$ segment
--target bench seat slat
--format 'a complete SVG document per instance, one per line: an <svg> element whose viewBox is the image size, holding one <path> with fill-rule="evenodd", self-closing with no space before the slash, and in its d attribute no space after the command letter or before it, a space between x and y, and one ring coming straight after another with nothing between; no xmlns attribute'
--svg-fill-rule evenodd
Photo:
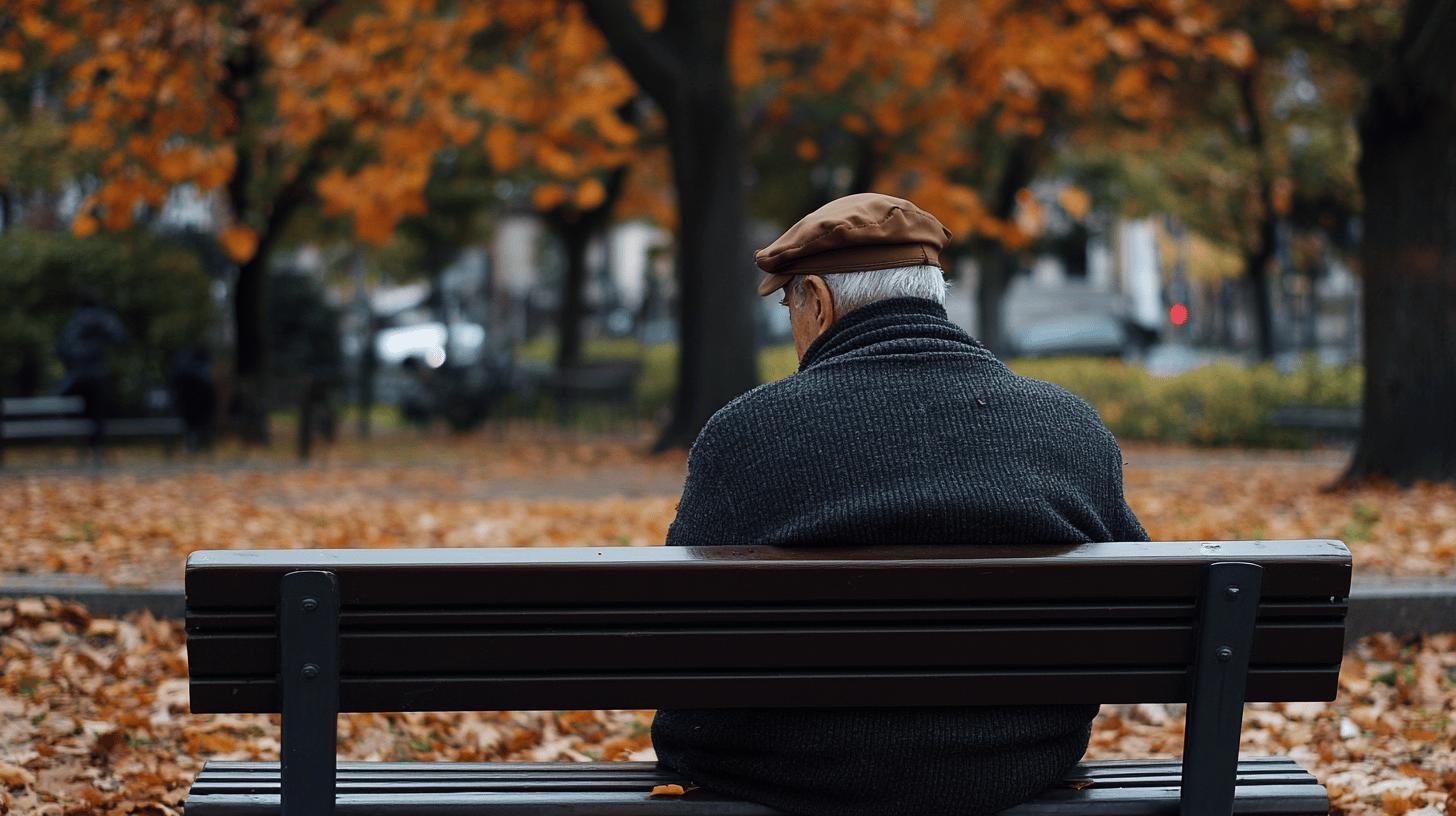
<svg viewBox="0 0 1456 816"><path fill-rule="evenodd" d="M345 763L340 763L339 813L351 816L382 814L489 814L493 816L585 814L647 814L651 816L769 816L776 812L762 806L722 799L699 789L683 797L649 797L651 786L675 782L690 788L690 782L651 763ZM1008 816L1060 816L1073 813L1163 814L1176 812L1180 766L1176 760L1085 762L1068 772L1067 781L1043 793L1038 799L1003 812ZM253 816L278 813L278 764L214 762L205 765L185 806L189 816ZM1299 764L1284 758L1247 758L1239 761L1237 814L1322 814L1326 805L1325 790ZM356 779L355 773L368 773L369 779Z"/></svg>

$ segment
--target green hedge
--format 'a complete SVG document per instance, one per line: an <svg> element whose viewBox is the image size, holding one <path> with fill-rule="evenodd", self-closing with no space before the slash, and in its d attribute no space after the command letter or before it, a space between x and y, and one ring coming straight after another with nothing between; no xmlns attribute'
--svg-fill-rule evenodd
<svg viewBox="0 0 1456 816"><path fill-rule="evenodd" d="M1328 367L1308 361L1291 374L1281 374L1272 365L1246 366L1219 363L1171 377L1156 377L1140 366L1103 358L1015 359L1010 366L1022 375L1059 385L1089 401L1119 439L1156 441L1206 446L1302 447L1310 442L1309 434L1298 430L1275 428L1269 418L1276 408L1292 405L1351 407L1360 405L1363 372L1358 366ZM660 417L670 402L675 381L676 345L664 344L644 347L632 340L590 341L584 350L588 359L641 359L644 371L638 385L638 408L645 417ZM759 373L766 382L794 373L798 361L790 345L765 348L759 354ZM553 347L550 341L535 341L517 351L520 358L548 361Z"/></svg>
<svg viewBox="0 0 1456 816"><path fill-rule="evenodd" d="M1298 447L1309 444L1309 433L1273 426L1269 420L1274 409L1295 404L1350 408L1360 405L1363 373L1359 366L1327 367L1308 361L1289 374L1282 374L1270 365L1246 366L1231 364L1212 365L1170 377L1156 377L1142 368L1115 360L1069 358L1013 361L1012 366L1018 373L1059 385L1091 402L1115 435L1124 440L1145 440L1209 446Z"/></svg>

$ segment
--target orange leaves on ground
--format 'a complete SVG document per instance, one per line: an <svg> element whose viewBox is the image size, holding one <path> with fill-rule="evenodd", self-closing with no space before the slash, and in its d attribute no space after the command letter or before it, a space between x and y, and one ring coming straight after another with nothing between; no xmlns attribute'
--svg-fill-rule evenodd
<svg viewBox="0 0 1456 816"><path fill-rule="evenodd" d="M183 625L142 615L98 619L78 605L30 599L0 601L0 656L7 669L0 677L0 813L176 814L195 773L207 759L277 761L280 734L276 715L189 715ZM1240 749L1254 755L1288 755L1305 765L1327 786L1336 812L1354 816L1406 813L1440 816L1452 808L1456 777L1456 633L1403 641L1384 634L1355 643L1345 657L1336 701L1249 705ZM649 711L603 711L346 714L338 720L340 757L373 761L524 761L653 760ZM1179 754L1183 737L1182 706L1106 705L1095 724L1089 754L1093 758ZM694 788L668 785L653 795L684 795Z"/></svg>
<svg viewBox="0 0 1456 816"><path fill-rule="evenodd" d="M1389 635L1377 635L1357 642L1343 660L1338 697L1333 703L1309 702L1248 705L1244 718L1240 751L1249 755L1288 755L1310 769L1328 789L1334 813L1366 815L1414 813L1442 816L1456 808L1456 660L1456 633L1402 641ZM1088 755L1094 758L1140 757L1150 754L1177 755L1183 740L1183 706L1143 705L1104 706L1096 723ZM1420 686L1417 696L1403 689Z"/></svg>
<svg viewBox="0 0 1456 816"><path fill-rule="evenodd" d="M567 437L480 434L467 437L391 442L395 462L378 462L377 452L336 449L315 466L277 470L247 467L154 472L125 464L104 477L8 475L0 492L0 558L12 571L79 573L122 584L180 581L181 562L189 550L216 548L325 547L652 545L663 542L683 479L681 454L644 460L645 442L575 441ZM1456 575L1456 487L1427 485L1407 490L1375 486L1336 492L1324 491L1345 462L1341 454L1210 451L1129 444L1124 488L1130 504L1154 539L1339 538L1350 546L1360 575Z"/></svg>

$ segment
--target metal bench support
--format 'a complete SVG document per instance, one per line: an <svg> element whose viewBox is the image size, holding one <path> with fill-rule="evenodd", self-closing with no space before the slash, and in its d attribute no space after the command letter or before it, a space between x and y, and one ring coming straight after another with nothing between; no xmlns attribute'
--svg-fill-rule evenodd
<svg viewBox="0 0 1456 816"><path fill-rule="evenodd" d="M336 746L336 724L339 702L339 601L336 575L330 571L293 571L282 576L279 600L281 727L281 807L283 816L329 816L335 812Z"/></svg>
<svg viewBox="0 0 1456 816"><path fill-rule="evenodd" d="M1192 668L1192 688L1186 714L1180 810L1183 816L1231 816L1235 794L1238 753L1245 690L1261 591L1262 567L1252 563L1222 562L1209 565L1199 608L1197 649Z"/></svg>

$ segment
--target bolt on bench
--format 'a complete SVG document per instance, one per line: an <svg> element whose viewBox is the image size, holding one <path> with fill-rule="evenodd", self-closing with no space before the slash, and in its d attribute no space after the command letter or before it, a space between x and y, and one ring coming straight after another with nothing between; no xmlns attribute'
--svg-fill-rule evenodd
<svg viewBox="0 0 1456 816"><path fill-rule="evenodd" d="M340 711L516 710L687 707L798 707L1074 703L1189 703L1183 760L1084 761L1062 783L1007 814L1326 814L1325 788L1289 758L1238 758L1243 702L1335 699L1351 570L1350 552L1338 541L1093 543L1069 547L888 547L877 549L786 549L759 547L212 551L192 553L185 572L192 711L196 713L282 712L282 763L208 762L184 805L189 816L440 814L517 816L771 816L777 811L698 790L681 797L649 797L653 785L688 781L650 763L388 763L336 762L335 718Z"/></svg>

